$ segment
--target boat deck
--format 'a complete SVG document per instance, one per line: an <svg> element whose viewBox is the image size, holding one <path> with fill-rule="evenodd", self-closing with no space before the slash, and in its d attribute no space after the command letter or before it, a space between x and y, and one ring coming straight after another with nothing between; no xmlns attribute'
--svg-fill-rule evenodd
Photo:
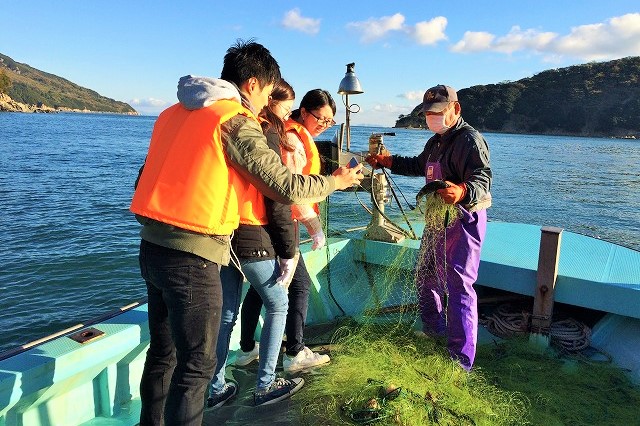
<svg viewBox="0 0 640 426"><path fill-rule="evenodd" d="M554 295L555 301L568 304L636 318L640 317L640 252L579 234L563 231L561 242L557 281ZM478 284L532 296L534 295L540 242L540 227L532 225L491 222L487 232L486 242L483 248L481 269Z"/></svg>
<svg viewBox="0 0 640 426"><path fill-rule="evenodd" d="M558 302L640 319L640 252L604 241L567 231L562 231L559 264L554 300ZM482 252L477 284L483 286L534 297L536 288L541 232L541 227L527 224L489 222ZM407 240L395 244L356 240L359 252L354 255L364 260L381 265L388 264L390 256L398 252L398 244L410 249L404 262L406 268L414 265L419 245L419 241Z"/></svg>

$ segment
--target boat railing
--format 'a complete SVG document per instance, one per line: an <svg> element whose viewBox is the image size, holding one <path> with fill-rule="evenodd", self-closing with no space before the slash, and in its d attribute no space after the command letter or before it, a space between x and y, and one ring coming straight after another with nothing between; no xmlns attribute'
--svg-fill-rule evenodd
<svg viewBox="0 0 640 426"><path fill-rule="evenodd" d="M110 319L118 315L135 308L147 302L147 298L142 299L96 317L86 322L75 325L19 346L15 348L0 352L0 361L16 355L42 344L53 340L62 336L69 335L74 332L81 333L83 329Z"/></svg>

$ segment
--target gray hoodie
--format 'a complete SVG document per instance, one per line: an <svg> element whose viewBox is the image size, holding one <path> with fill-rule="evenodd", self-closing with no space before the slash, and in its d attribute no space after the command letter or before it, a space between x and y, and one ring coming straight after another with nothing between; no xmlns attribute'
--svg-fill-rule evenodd
<svg viewBox="0 0 640 426"><path fill-rule="evenodd" d="M223 79L220 79L188 75L180 78L178 84L177 97L180 103L188 110L194 110L209 106L218 100L224 99L235 100L242 103L242 97L236 85ZM251 108L254 113L256 112Z"/></svg>

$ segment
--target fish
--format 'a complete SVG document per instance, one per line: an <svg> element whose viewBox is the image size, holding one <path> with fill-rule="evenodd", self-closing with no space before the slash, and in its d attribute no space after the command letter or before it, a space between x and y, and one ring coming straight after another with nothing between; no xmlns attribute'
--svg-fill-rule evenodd
<svg viewBox="0 0 640 426"><path fill-rule="evenodd" d="M425 185L418 193L416 196L416 207L420 204L421 199L425 196L434 192L440 189L443 189L449 186L445 181L441 180L433 180Z"/></svg>

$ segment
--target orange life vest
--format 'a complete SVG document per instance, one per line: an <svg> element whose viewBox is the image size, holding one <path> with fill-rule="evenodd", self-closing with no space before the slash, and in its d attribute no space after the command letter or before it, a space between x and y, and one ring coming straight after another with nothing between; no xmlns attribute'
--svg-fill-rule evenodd
<svg viewBox="0 0 640 426"><path fill-rule="evenodd" d="M208 235L229 235L238 226L240 217L239 212L247 194L249 183L231 167L227 166L221 140L221 125L239 113L256 120L254 114L236 101L220 100L207 107L196 110L187 110L180 104L174 105L161 113L154 126L148 153L130 208L133 213L185 229Z"/></svg>
<svg viewBox="0 0 640 426"><path fill-rule="evenodd" d="M294 131L301 141L302 141L307 160L307 162L303 169L302 173L306 175L313 174L319 174L321 169L320 156L313 138L303 125L292 119L290 119L285 122L285 131Z"/></svg>
<svg viewBox="0 0 640 426"><path fill-rule="evenodd" d="M285 123L285 131L294 131L298 137L302 142L307 160L307 162L302 171L303 175L320 174L321 166L320 156L313 138L306 128L303 125L292 119L288 119ZM314 203L313 208L317 215L319 213L319 208L318 203Z"/></svg>
<svg viewBox="0 0 640 426"><path fill-rule="evenodd" d="M241 204L239 210L240 217L239 222L246 225L264 225L268 223L268 219L266 213L266 207L263 194L257 190L258 189L251 184L249 184L246 190Z"/></svg>

